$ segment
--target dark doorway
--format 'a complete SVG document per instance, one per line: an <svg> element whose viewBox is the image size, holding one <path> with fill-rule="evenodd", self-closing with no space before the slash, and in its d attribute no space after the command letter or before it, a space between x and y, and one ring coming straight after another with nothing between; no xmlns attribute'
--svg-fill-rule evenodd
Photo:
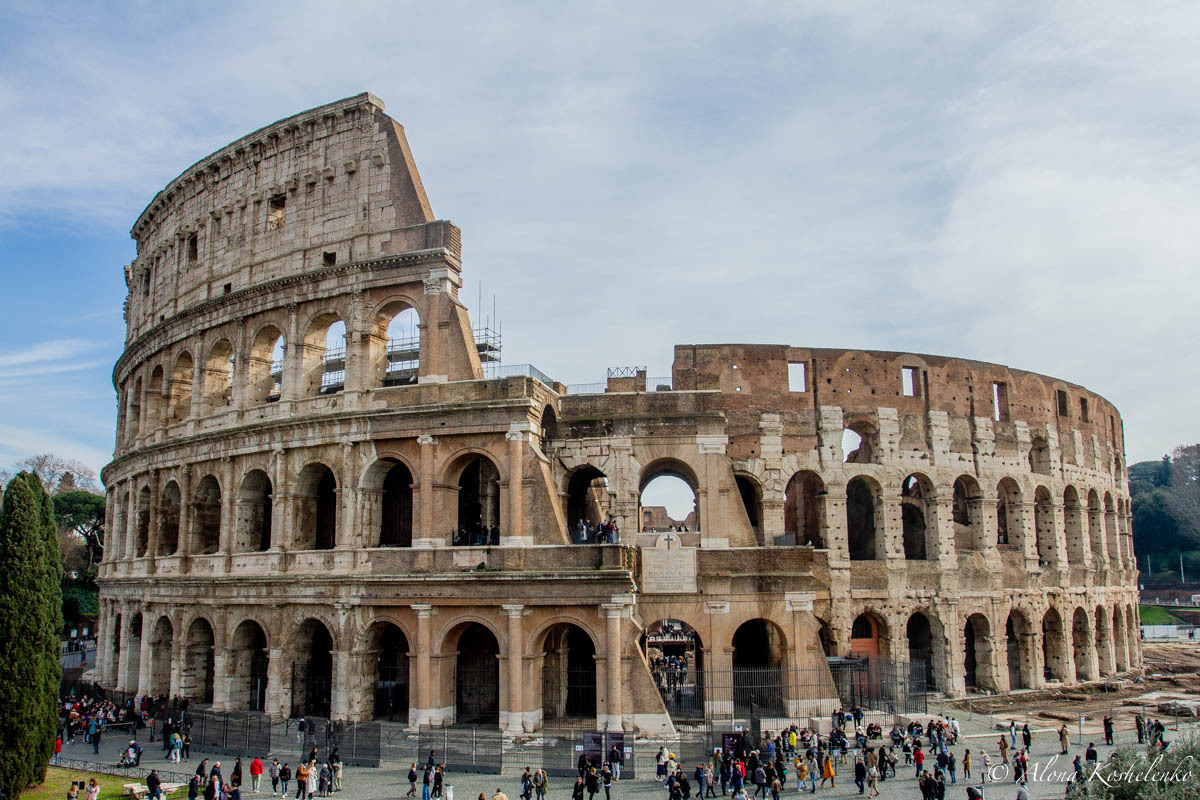
<svg viewBox="0 0 1200 800"><path fill-rule="evenodd" d="M543 647L542 690L544 720L551 723L572 720L595 719L597 706L595 649L590 637L579 627L564 623L553 627L547 634Z"/></svg>
<svg viewBox="0 0 1200 800"><path fill-rule="evenodd" d="M769 715L776 716L784 714L783 654L785 645L782 633L777 626L763 619L753 619L742 624L734 634L732 641L733 688L735 712L754 716Z"/></svg>
<svg viewBox="0 0 1200 800"><path fill-rule="evenodd" d="M396 462L385 476L382 488L382 509L380 539L380 546L389 547L412 547L413 478L409 470L403 463Z"/></svg>
<svg viewBox="0 0 1200 800"><path fill-rule="evenodd" d="M407 720L409 705L409 670L408 643L405 635L398 627L388 624L382 624L382 631L378 636L378 654L375 667L374 717L379 718Z"/></svg>
<svg viewBox="0 0 1200 800"><path fill-rule="evenodd" d="M499 647L496 639L489 629L478 623L471 623L463 629L458 639L456 662L456 723L461 724L494 725L499 724Z"/></svg>

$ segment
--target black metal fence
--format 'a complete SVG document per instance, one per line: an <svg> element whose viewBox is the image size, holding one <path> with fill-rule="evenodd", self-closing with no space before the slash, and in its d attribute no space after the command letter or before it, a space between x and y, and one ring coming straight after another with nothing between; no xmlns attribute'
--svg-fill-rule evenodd
<svg viewBox="0 0 1200 800"><path fill-rule="evenodd" d="M143 781L150 773L155 768L126 766L105 762L66 758L55 758L50 761L51 765L77 770L133 779ZM160 780L164 783L180 783L186 785L190 779L191 774L157 769Z"/></svg>
<svg viewBox="0 0 1200 800"><path fill-rule="evenodd" d="M268 756L272 751L272 725L270 719L264 714L252 712L216 712L204 710L198 710L187 713L185 724L190 724L191 746L195 750L233 756Z"/></svg>

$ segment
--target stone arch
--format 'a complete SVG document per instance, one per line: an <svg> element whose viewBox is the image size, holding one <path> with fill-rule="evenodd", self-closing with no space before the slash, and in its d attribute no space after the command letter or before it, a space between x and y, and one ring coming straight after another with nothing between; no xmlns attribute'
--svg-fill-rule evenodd
<svg viewBox="0 0 1200 800"><path fill-rule="evenodd" d="M120 560L134 555L128 552L128 539L130 528L135 524L130 518L130 491L124 491L120 496L119 502L114 514L114 528L110 542L110 548L106 551L112 554L113 560Z"/></svg>
<svg viewBox="0 0 1200 800"><path fill-rule="evenodd" d="M202 397L204 414L212 414L231 406L233 402L234 349L232 344L228 339L222 338L215 342L209 350L204 362L204 368L202 374Z"/></svg>
<svg viewBox="0 0 1200 800"><path fill-rule="evenodd" d="M1114 568L1121 568L1123 564L1123 557L1118 527L1117 515L1111 493L1105 492L1103 497L1104 515L1104 528L1110 565Z"/></svg>
<svg viewBox="0 0 1200 800"><path fill-rule="evenodd" d="M193 496L192 527L192 554L211 554L219 552L221 543L222 494L220 484L214 475L210 474L204 476L197 484Z"/></svg>
<svg viewBox="0 0 1200 800"><path fill-rule="evenodd" d="M733 678L734 712L782 716L786 713L786 696L785 673L787 666L787 640L783 629L773 621L760 617L747 620L738 626L731 638Z"/></svg>
<svg viewBox="0 0 1200 800"><path fill-rule="evenodd" d="M128 399L128 411L126 419L126 442L133 442L140 434L142 419L141 411L142 407L143 381L139 375L133 383L133 390Z"/></svg>
<svg viewBox="0 0 1200 800"><path fill-rule="evenodd" d="M597 713L597 674L596 657L599 646L591 631L574 621L557 621L544 626L537 638L539 643L532 652L537 653L540 660L541 688L541 705L543 722L563 723L568 720L596 719Z"/></svg>
<svg viewBox="0 0 1200 800"><path fill-rule="evenodd" d="M871 658L882 657L886 658L890 651L889 642L890 638L888 626L885 617L867 608L853 619L850 630L850 656Z"/></svg>
<svg viewBox="0 0 1200 800"><path fill-rule="evenodd" d="M558 417L553 405L547 404L542 411L537 432L541 449L546 452L554 447L554 443L560 436Z"/></svg>
<svg viewBox="0 0 1200 800"><path fill-rule="evenodd" d="M310 716L329 717L331 709L331 697L334 684L334 652L336 648L335 628L315 616L307 616L296 628L291 642L292 660L295 665L293 691L293 702L299 705L293 709L293 716Z"/></svg>
<svg viewBox="0 0 1200 800"><path fill-rule="evenodd" d="M181 654L180 694L194 704L207 705L213 703L214 689L214 663L215 629L211 620L203 615L196 615L187 626Z"/></svg>
<svg viewBox="0 0 1200 800"><path fill-rule="evenodd" d="M785 489L784 524L785 534L791 537L794 544L822 549L826 547L826 534L825 505L826 491L825 484L818 473L802 469L791 477Z"/></svg>
<svg viewBox="0 0 1200 800"><path fill-rule="evenodd" d="M877 426L864 419L847 420L844 425L840 446L843 454L843 462L855 464L878 463L879 459L879 435Z"/></svg>
<svg viewBox="0 0 1200 800"><path fill-rule="evenodd" d="M363 632L363 648L366 652L371 678L370 683L372 716L376 719L407 719L410 706L411 673L410 668L410 640L405 630L394 620L377 617Z"/></svg>
<svg viewBox="0 0 1200 800"><path fill-rule="evenodd" d="M379 459L368 468L361 482L365 494L367 514L364 524L366 530L378 532L375 544L381 547L411 547L413 539L413 508L415 479L412 471L406 460L392 456L386 456Z"/></svg>
<svg viewBox="0 0 1200 800"><path fill-rule="evenodd" d="M997 483L997 544L1001 546L1008 546L1021 547L1022 520L1021 515L1022 494L1019 486L1013 478L1005 477Z"/></svg>
<svg viewBox="0 0 1200 800"><path fill-rule="evenodd" d="M572 470L567 477L566 486L566 515L569 535L572 542L579 542L581 530L580 521L585 522L589 530L593 530L607 519L611 506L607 476L598 468L590 464L583 464Z"/></svg>
<svg viewBox="0 0 1200 800"><path fill-rule="evenodd" d="M1117 672L1127 672L1131 666L1129 643L1127 639L1123 615L1119 607L1113 607L1111 614L1111 629L1113 638L1116 666Z"/></svg>
<svg viewBox="0 0 1200 800"><path fill-rule="evenodd" d="M938 527L937 523L936 494L932 481L926 475L914 473L905 477L901 484L900 500L902 524L902 541L905 560L928 560L936 557L938 546L937 535Z"/></svg>
<svg viewBox="0 0 1200 800"><path fill-rule="evenodd" d="M142 486L138 493L136 528L137 539L134 556L139 557L145 557L149 555L150 514L150 490L148 486Z"/></svg>
<svg viewBox="0 0 1200 800"><path fill-rule="evenodd" d="M144 416L145 423L149 429L154 430L162 426L164 409L164 377L165 373L161 364L156 364L153 369L147 386Z"/></svg>
<svg viewBox="0 0 1200 800"><path fill-rule="evenodd" d="M1087 517L1088 537L1091 551L1092 563L1098 567L1102 566L1106 561L1105 557L1106 553L1104 531L1104 517L1099 496L1095 489L1090 489L1087 494Z"/></svg>
<svg viewBox="0 0 1200 800"><path fill-rule="evenodd" d="M247 356L247 362L245 370L247 402L253 406L279 400L282 394L283 369L286 352L286 338L281 328L273 323L268 323L260 327L253 336Z"/></svg>
<svg viewBox="0 0 1200 800"><path fill-rule="evenodd" d="M371 385L384 387L416 385L420 366L421 333L424 326L415 303L407 295L390 299L379 306L375 312L368 342L368 360L371 366Z"/></svg>
<svg viewBox="0 0 1200 800"><path fill-rule="evenodd" d="M345 329L344 315L338 311L326 310L311 315L301 342L301 397L310 397L338 392L344 387L346 370L346 345L344 341L339 343L335 341L338 332Z"/></svg>
<svg viewBox="0 0 1200 800"><path fill-rule="evenodd" d="M227 658L227 672L229 684L229 710L265 712L269 669L269 640L265 628L255 620L245 618L237 626L230 637Z"/></svg>
<svg viewBox="0 0 1200 800"><path fill-rule="evenodd" d="M908 617L905 631L907 643L909 663L915 677L920 678L923 672L925 686L934 691L945 690L948 686L946 667L946 639L941 621L932 611L919 609Z"/></svg>
<svg viewBox="0 0 1200 800"><path fill-rule="evenodd" d="M1067 649L1066 633L1061 615L1055 607L1050 606L1042 617L1042 639L1044 672L1046 680L1055 680L1064 681L1068 679L1069 657Z"/></svg>
<svg viewBox="0 0 1200 800"><path fill-rule="evenodd" d="M501 494L501 484L504 479L498 464L487 452L473 449L461 451L448 461L444 474L443 485L456 487L456 520L454 545L467 545L500 544Z"/></svg>
<svg viewBox="0 0 1200 800"><path fill-rule="evenodd" d="M983 613L973 613L967 617L964 627L964 674L966 688L976 688L986 691L998 691L999 687L996 672L997 663L995 641L990 620Z"/></svg>
<svg viewBox="0 0 1200 800"><path fill-rule="evenodd" d="M1069 485L1064 488L1063 497L1063 513L1068 565L1081 567L1085 562L1086 545L1085 540L1083 510L1080 503L1078 492L1074 486Z"/></svg>
<svg viewBox="0 0 1200 800"><path fill-rule="evenodd" d="M298 550L320 550L333 549L336 545L339 504L337 479L333 470L322 462L312 462L305 466L296 477L296 520L293 547Z"/></svg>
<svg viewBox="0 0 1200 800"><path fill-rule="evenodd" d="M490 625L480 621L463 619L448 630L443 640L443 657L454 656L454 693L455 723L494 727L500 723L500 695L499 662L502 654L498 637Z"/></svg>
<svg viewBox="0 0 1200 800"><path fill-rule="evenodd" d="M190 416L191 410L194 373L194 361L192 355L187 351L183 351L176 358L169 383L167 423L172 424L184 421Z"/></svg>
<svg viewBox="0 0 1200 800"><path fill-rule="evenodd" d="M170 696L172 648L174 637L174 630L170 618L164 614L157 618L149 635L150 657L149 666L150 672L148 684L150 688L150 694L154 696Z"/></svg>
<svg viewBox="0 0 1200 800"><path fill-rule="evenodd" d="M642 468L639 477L639 522L638 531L655 530L663 526L656 523L647 526L647 520L656 518L647 516L647 511L652 508L644 505L643 498L652 483L664 479L675 479L683 482L691 492L693 500L693 508L685 520L673 520L682 524L689 531L699 531L701 526L698 503L700 482L691 465L679 459L667 457L652 460Z"/></svg>
<svg viewBox="0 0 1200 800"><path fill-rule="evenodd" d="M762 523L763 506L762 499L762 488L757 478L749 473L739 471L734 473L735 483L750 527L754 532L758 546L765 545Z"/></svg>
<svg viewBox="0 0 1200 800"><path fill-rule="evenodd" d="M1096 680L1095 667L1096 663L1095 642L1092 630L1091 621L1087 612L1083 607L1078 607L1073 611L1071 638L1075 668L1075 681L1081 681Z"/></svg>
<svg viewBox="0 0 1200 800"><path fill-rule="evenodd" d="M1029 615L1023 610L1015 607L1010 610L1006 621L1007 659L1010 690L1035 688L1034 660L1034 642L1035 636Z"/></svg>
<svg viewBox="0 0 1200 800"><path fill-rule="evenodd" d="M663 618L647 624L639 643L661 698L673 720L703 720L705 716L705 699L704 648L701 634L685 620L673 618Z"/></svg>
<svg viewBox="0 0 1200 800"><path fill-rule="evenodd" d="M850 560L882 560L887 556L884 542L884 513L881 499L882 491L880 486L874 479L864 475L857 475L848 481L846 490L847 542Z"/></svg>
<svg viewBox="0 0 1200 800"><path fill-rule="evenodd" d="M1105 608L1098 604L1095 609L1095 644L1098 663L1099 677L1107 677L1113 675L1116 671L1116 659L1110 619Z"/></svg>
<svg viewBox="0 0 1200 800"><path fill-rule="evenodd" d="M262 552L270 549L272 545L271 534L274 510L272 482L266 472L261 469L251 469L244 475L238 494L236 509L237 513L234 552Z"/></svg>
<svg viewBox="0 0 1200 800"><path fill-rule="evenodd" d="M981 534L983 522L982 517L982 496L978 482L972 476L964 474L959 476L954 482L952 488L952 507L951 512L956 551L960 552L982 550L983 538Z"/></svg>
<svg viewBox="0 0 1200 800"><path fill-rule="evenodd" d="M159 506L159 526L156 556L169 556L175 554L179 547L181 496L179 485L173 480L169 480L163 487L160 493Z"/></svg>
<svg viewBox="0 0 1200 800"><path fill-rule="evenodd" d="M1049 490L1043 486L1038 486L1035 491L1034 508L1036 547L1039 563L1043 566L1053 565L1056 558L1056 536L1054 520L1053 504Z"/></svg>

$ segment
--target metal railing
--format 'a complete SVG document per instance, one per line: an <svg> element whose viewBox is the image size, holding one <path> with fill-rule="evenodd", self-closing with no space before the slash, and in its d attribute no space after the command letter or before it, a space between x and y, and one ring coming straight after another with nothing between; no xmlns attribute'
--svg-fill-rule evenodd
<svg viewBox="0 0 1200 800"><path fill-rule="evenodd" d="M191 773L185 773L159 769L153 767L125 766L104 762L59 757L50 759L49 765L70 769L115 776L133 778L144 781L151 771L156 770L161 781L165 783L180 783L186 785L191 777Z"/></svg>
<svg viewBox="0 0 1200 800"><path fill-rule="evenodd" d="M489 363L484 365L484 374L487 379L495 379L513 377L531 377L541 382L548 387L554 387L555 381L550 377L530 364L518 364L506 365Z"/></svg>

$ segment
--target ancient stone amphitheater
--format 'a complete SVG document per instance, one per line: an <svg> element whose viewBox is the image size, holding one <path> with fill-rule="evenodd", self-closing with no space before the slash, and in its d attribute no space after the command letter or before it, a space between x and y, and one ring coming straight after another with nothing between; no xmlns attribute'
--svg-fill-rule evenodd
<svg viewBox="0 0 1200 800"><path fill-rule="evenodd" d="M677 345L670 377L648 378L643 368L612 369L602 383L567 387L529 366L501 366L497 336L473 326L462 298L460 230L433 215L403 131L371 94L358 95L275 122L198 161L156 195L132 227L138 257L125 269L127 345L113 372L119 407L114 460L104 471L109 513L101 594L99 681L119 691L183 696L213 709L365 720L385 716L416 726L473 723L515 733L563 723L597 730L662 732L683 719L808 718L853 701L887 712L903 711L927 690L949 695L1070 684L1136 669L1140 663L1128 489L1121 417L1110 403L1079 385L994 364L927 355L766 345ZM684 526L642 501L643 489L664 476L684 483L695 504ZM619 526L619 543L595 530L609 520Z"/></svg>

